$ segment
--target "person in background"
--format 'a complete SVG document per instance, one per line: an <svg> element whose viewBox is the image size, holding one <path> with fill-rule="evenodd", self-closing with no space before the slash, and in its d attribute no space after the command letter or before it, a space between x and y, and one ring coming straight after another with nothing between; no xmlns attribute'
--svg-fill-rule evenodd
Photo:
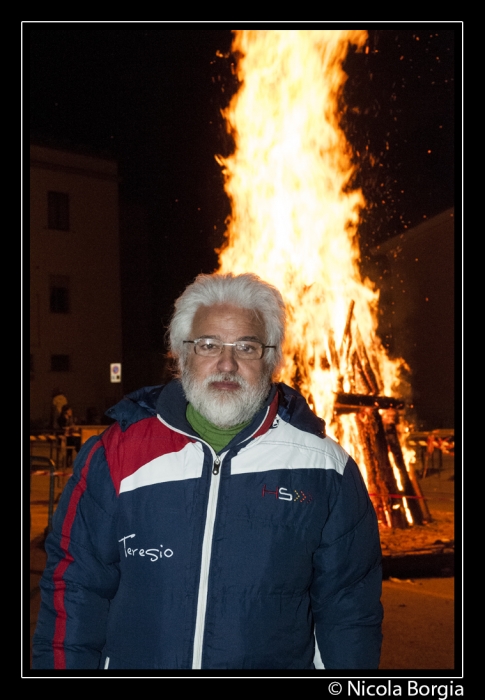
<svg viewBox="0 0 485 700"><path fill-rule="evenodd" d="M47 562L41 582L42 601L33 642L33 669L98 669L101 675L122 669L137 669L151 675L161 669L253 670L378 669L381 645L381 550L376 515L356 461L336 442L326 435L324 421L317 417L299 392L274 379L282 363L286 308L278 290L254 274L199 275L177 300L169 329L170 353L177 363L177 376L165 385L145 387L128 395L106 413L115 422L83 445L54 514L53 528L46 541Z"/></svg>
<svg viewBox="0 0 485 700"><path fill-rule="evenodd" d="M70 467L73 459L73 450L75 453L74 457L80 451L81 443L81 436L78 430L75 419L73 415L72 407L68 404L64 404L61 410L61 413L58 420L59 426L64 432L66 439L67 455L66 466Z"/></svg>
<svg viewBox="0 0 485 700"><path fill-rule="evenodd" d="M59 422L59 418L63 407L68 404L68 400L64 393L59 388L55 388L52 393L51 414L51 418L50 425L51 429L56 430L60 428Z"/></svg>

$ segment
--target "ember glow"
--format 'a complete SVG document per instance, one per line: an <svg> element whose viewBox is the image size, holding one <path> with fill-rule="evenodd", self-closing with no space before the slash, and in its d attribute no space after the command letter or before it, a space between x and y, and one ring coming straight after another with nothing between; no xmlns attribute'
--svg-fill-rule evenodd
<svg viewBox="0 0 485 700"><path fill-rule="evenodd" d="M359 410L359 420L355 411L340 407L339 396L346 395L399 397L404 360L390 360L377 334L379 292L368 279L362 279L359 267L360 252L357 234L361 212L367 206L361 191L350 187L354 170L352 151L339 124L341 113L341 93L347 77L342 65L351 46L364 51L368 32L361 30L247 30L234 32L232 51L239 57L236 69L241 86L224 113L228 131L234 136L235 150L228 158L217 157L225 177L225 189L231 203L231 214L219 256L219 271L239 273L251 271L275 285L282 293L290 312L285 350L285 367L279 379L300 389L316 413L325 419L328 431L358 460L369 490L380 489L369 472L368 447L362 439L362 425L372 408ZM396 473L395 488L403 490L399 470L392 459L387 466ZM389 510L384 506L381 519L390 524ZM413 519L403 498L408 522Z"/></svg>

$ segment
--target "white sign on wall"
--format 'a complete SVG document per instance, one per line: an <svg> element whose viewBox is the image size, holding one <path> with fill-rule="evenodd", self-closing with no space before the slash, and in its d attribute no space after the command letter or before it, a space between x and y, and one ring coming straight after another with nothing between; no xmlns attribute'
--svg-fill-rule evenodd
<svg viewBox="0 0 485 700"><path fill-rule="evenodd" d="M121 382L121 363L113 363L111 364L110 365L110 379L111 383L117 383Z"/></svg>

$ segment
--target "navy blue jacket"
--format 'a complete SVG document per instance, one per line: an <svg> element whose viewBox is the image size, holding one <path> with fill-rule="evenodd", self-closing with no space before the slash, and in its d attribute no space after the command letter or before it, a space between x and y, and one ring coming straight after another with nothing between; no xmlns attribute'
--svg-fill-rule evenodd
<svg viewBox="0 0 485 700"><path fill-rule="evenodd" d="M186 420L186 399L177 379L163 387L149 387L130 394L107 413L117 421L82 447L53 517L53 530L46 540L48 562L41 582L42 602L33 643L33 669L377 669L381 643L381 554L376 516L359 469L342 447L325 434L323 421L315 416L299 393L282 384L274 384L265 406L250 424L218 454L196 434Z"/></svg>

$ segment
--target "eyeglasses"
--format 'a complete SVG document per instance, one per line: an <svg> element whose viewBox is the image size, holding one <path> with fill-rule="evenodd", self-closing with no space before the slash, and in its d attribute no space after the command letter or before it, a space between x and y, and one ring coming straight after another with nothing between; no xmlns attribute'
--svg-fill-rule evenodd
<svg viewBox="0 0 485 700"><path fill-rule="evenodd" d="M275 348L277 346L265 345L257 341L239 341L232 343L225 343L217 339L211 338L200 338L193 340L187 340L182 342L185 344L193 344L195 354L202 357L215 357L222 354L224 346L233 346L235 354L238 359L247 360L257 360L262 358L266 348Z"/></svg>

